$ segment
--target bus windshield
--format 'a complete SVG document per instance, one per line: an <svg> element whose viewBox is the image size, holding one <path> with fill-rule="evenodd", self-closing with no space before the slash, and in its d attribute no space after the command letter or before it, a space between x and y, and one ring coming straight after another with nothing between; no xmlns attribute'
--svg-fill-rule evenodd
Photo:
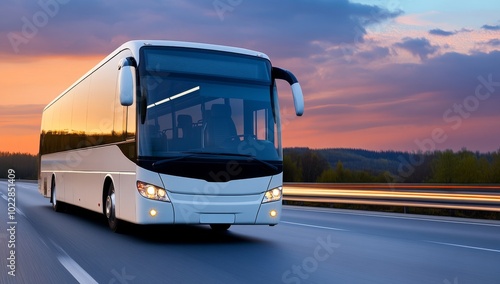
<svg viewBox="0 0 500 284"><path fill-rule="evenodd" d="M144 47L141 51L140 79L141 89L139 123L139 139L138 144L139 156L166 160L189 155L214 155L235 157L240 156L266 161L281 161L281 143L278 131L279 116L275 95L273 91L270 70L271 66L267 59L236 54L194 49Z"/></svg>

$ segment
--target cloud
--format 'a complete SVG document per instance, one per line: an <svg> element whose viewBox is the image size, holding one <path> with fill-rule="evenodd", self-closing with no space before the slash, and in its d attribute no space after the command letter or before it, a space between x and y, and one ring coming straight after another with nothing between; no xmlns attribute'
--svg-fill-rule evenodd
<svg viewBox="0 0 500 284"><path fill-rule="evenodd" d="M428 39L424 38L411 38L405 37L402 42L394 44L394 46L409 51L412 55L417 56L422 60L427 60L428 56L434 54L439 50L439 46L432 45Z"/></svg>
<svg viewBox="0 0 500 284"><path fill-rule="evenodd" d="M0 42L0 53L41 54L85 54L108 53L124 41L131 39L165 39L215 43L241 46L265 51L281 57L305 56L319 51L311 42L321 41L333 44L363 42L367 26L385 21L396 17L403 12L399 11L392 12L376 6L352 3L347 0L328 1L324 0L309 1L305 0L290 1L284 6L280 0L258 1L164 1L147 0L139 2L130 0L88 1L64 1L51 0L45 1L11 0L10 4L0 11L0 36L6 40ZM38 3L57 3L47 7ZM226 5L218 6L219 2Z"/></svg>
<svg viewBox="0 0 500 284"><path fill-rule="evenodd" d="M429 34L434 35L445 36L449 36L457 34L457 32L455 31L447 31L440 29L431 29L433 30L429 30Z"/></svg>
<svg viewBox="0 0 500 284"><path fill-rule="evenodd" d="M488 25L486 24L484 25L480 28L487 30L496 31L500 30L500 25Z"/></svg>
<svg viewBox="0 0 500 284"><path fill-rule="evenodd" d="M474 30L463 28L459 30L452 31L448 31L437 28L435 29L429 30L429 34L433 35L442 36L447 37L445 36L450 36L455 35L459 33L467 32L471 32Z"/></svg>
<svg viewBox="0 0 500 284"><path fill-rule="evenodd" d="M487 40L486 44L494 47L500 47L500 39L492 39L488 41Z"/></svg>
<svg viewBox="0 0 500 284"><path fill-rule="evenodd" d="M391 53L389 48L388 47L384 47L376 46L370 50L357 53L356 56L358 56L363 59L370 61L372 61L388 57Z"/></svg>
<svg viewBox="0 0 500 284"><path fill-rule="evenodd" d="M0 118L0 129L5 132L12 133L20 133L24 134L36 132L40 131L40 120L42 113L42 111L45 105L33 104L28 105L0 105L0 113L2 114Z"/></svg>
<svg viewBox="0 0 500 284"><path fill-rule="evenodd" d="M4 121L6 117L10 117L14 118L19 117L34 116L41 115L42 111L45 106L46 105L36 104L28 104L24 105L0 105L0 113L2 114L2 118Z"/></svg>
<svg viewBox="0 0 500 284"><path fill-rule="evenodd" d="M318 63L317 70L333 70L320 80L306 82L302 74L298 75L304 86L316 86L317 90L311 89L305 92L306 110L303 119L307 120L306 125L313 125L317 128L308 128L309 137L320 137L310 144L333 147L325 144L335 141L347 141L352 137L367 137L368 133L384 133L385 139L379 139L379 144L372 146L371 141L353 140L349 145L371 149L390 149L396 147L404 149L417 149L415 139L423 140L430 137L434 128L443 128L449 137L447 142L439 145L439 149L469 147L476 147L478 137L489 137L488 142L480 145L482 150L495 150L500 144L500 133L492 132L498 126L500 102L500 70L497 65L500 60L500 50L487 53L477 52L473 54L447 53L435 56L419 63L390 63L379 66L371 66L359 64L345 64L341 65L337 62ZM464 134L474 130L476 136ZM301 134L302 128L293 127ZM310 78L320 77L314 73ZM333 133L329 139L329 133Z"/></svg>
<svg viewBox="0 0 500 284"><path fill-rule="evenodd" d="M440 29L431 29L433 30L429 30L429 34L433 35L444 36L449 36L457 34L457 32L455 31L447 31Z"/></svg>

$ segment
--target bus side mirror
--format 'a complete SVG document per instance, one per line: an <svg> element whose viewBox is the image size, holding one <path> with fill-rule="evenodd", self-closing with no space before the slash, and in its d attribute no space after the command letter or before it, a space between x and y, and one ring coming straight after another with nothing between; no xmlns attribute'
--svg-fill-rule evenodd
<svg viewBox="0 0 500 284"><path fill-rule="evenodd" d="M297 116L301 116L304 112L304 99L302 90L300 85L298 81L294 75L290 71L276 67L273 67L273 77L276 79L281 79L287 81L291 85L294 104L295 110Z"/></svg>
<svg viewBox="0 0 500 284"><path fill-rule="evenodd" d="M298 116L302 116L302 115L304 112L304 99L302 90L300 85L298 82L291 85L293 98L296 114Z"/></svg>
<svg viewBox="0 0 500 284"><path fill-rule="evenodd" d="M130 57L121 60L118 69L119 69L118 84L118 90L120 98L120 102L122 106L129 106L133 104L133 100L136 92L136 76L135 72L136 64L134 58Z"/></svg>

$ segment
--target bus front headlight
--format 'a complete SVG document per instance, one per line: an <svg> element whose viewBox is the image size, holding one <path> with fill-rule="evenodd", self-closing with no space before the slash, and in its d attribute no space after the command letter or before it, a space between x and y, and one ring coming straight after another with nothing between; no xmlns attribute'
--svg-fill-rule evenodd
<svg viewBox="0 0 500 284"><path fill-rule="evenodd" d="M264 203L281 200L282 194L282 188L281 186L269 190L265 192L265 194L262 203Z"/></svg>
<svg viewBox="0 0 500 284"><path fill-rule="evenodd" d="M146 183L139 181L137 181L137 188L140 194L144 197L150 199L162 201L170 201L166 192L166 190L160 187Z"/></svg>

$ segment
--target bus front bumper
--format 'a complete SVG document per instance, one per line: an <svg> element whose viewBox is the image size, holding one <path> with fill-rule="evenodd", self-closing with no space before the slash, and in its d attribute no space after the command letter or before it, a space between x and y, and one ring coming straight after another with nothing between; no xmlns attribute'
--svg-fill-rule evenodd
<svg viewBox="0 0 500 284"><path fill-rule="evenodd" d="M172 202L163 202L141 198L137 208L138 218L137 223L144 224L252 224L273 225L278 224L281 216L281 200L262 204L263 194L253 195L225 196L217 195L194 195L173 193L169 192L168 195Z"/></svg>

